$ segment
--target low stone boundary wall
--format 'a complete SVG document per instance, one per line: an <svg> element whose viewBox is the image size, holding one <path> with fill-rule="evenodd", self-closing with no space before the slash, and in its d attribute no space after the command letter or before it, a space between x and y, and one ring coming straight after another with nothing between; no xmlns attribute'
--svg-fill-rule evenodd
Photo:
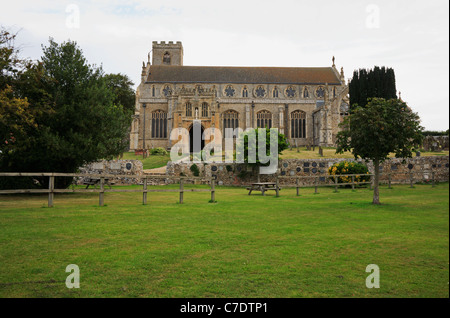
<svg viewBox="0 0 450 318"><path fill-rule="evenodd" d="M435 180L441 182L445 182L449 181L449 156L431 156L429 157L416 157L407 159L393 158L384 162L380 167L382 174L380 181L387 183L389 172L391 176L392 183L410 183L410 174L413 175L415 182L427 182L431 180L433 171ZM346 161L350 161L361 162L367 166L370 173L374 173L373 163L360 160L348 159L334 159L290 159L280 160L279 164L278 173L281 176L304 177L312 177L316 176L320 178L319 182L327 182L328 168L337 162ZM218 185L237 186L244 186L258 181L258 177L252 168L244 164L224 163L196 163L200 171L200 176L208 179L212 177L216 180ZM167 174L171 176L182 176L191 177L193 174L190 168L193 163L175 163L169 162L167 166ZM260 182L275 182L276 175L260 175ZM313 185L316 178L300 178L300 185ZM289 178L283 178L279 180L280 185L287 184L294 184L296 180L289 180Z"/></svg>
<svg viewBox="0 0 450 318"><path fill-rule="evenodd" d="M143 175L143 163L139 160L103 160L93 163L89 164L79 168L81 174L97 174L118 175L122 175L119 177L108 180L113 183L118 185L135 184L141 184L142 182L140 179L124 177L124 175ZM77 184L82 184L88 178L80 178L77 180ZM161 181L155 180L156 183Z"/></svg>

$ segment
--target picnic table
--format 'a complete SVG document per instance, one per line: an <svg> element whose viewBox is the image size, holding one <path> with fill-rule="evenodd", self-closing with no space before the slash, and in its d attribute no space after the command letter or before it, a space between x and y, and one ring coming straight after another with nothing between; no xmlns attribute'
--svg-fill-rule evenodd
<svg viewBox="0 0 450 318"><path fill-rule="evenodd" d="M94 186L94 187L100 183L100 178L87 178L83 183L84 185L88 185L86 187L87 190L91 185ZM111 188L111 186L115 183L111 181L107 178L104 179L105 184L109 186L110 190Z"/></svg>
<svg viewBox="0 0 450 318"><path fill-rule="evenodd" d="M278 191L282 189L279 186L277 189L277 184L274 182L260 182L256 183L251 183L253 184L249 187L247 187L247 191L248 189L249 191L248 195L251 195L251 192L254 191L261 191L263 196L264 196L266 191L271 190L273 190Z"/></svg>

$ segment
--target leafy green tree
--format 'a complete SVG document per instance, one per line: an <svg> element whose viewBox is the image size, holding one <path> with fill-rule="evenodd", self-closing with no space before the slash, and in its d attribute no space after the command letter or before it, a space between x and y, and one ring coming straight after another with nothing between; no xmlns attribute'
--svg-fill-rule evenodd
<svg viewBox="0 0 450 318"><path fill-rule="evenodd" d="M374 187L373 204L380 204L379 195L379 175L380 163L388 159L389 153L394 153L397 158L408 158L412 157L412 152L420 146L423 140L422 129L419 116L410 109L405 102L398 99L386 100L382 98L372 98L365 107L358 107L345 119L341 125L342 130L337 134L337 146L336 153L342 153L349 150L354 156L356 160L359 157L366 160L372 160L374 165Z"/></svg>
<svg viewBox="0 0 450 318"><path fill-rule="evenodd" d="M236 158L243 158L244 162L249 165L255 167L268 166L272 162L279 159L279 155L281 154L283 150L287 149L289 145L284 134L277 132L277 152L271 152L271 146L270 129L266 127L252 130L249 134L245 132L240 134L237 144ZM259 154L259 150L260 130L265 131L265 143L263 147L265 147L265 155L269 158L269 162L264 162L263 158L260 158ZM251 153L255 154L255 158L252 157ZM253 138L254 142L251 142Z"/></svg>
<svg viewBox="0 0 450 318"><path fill-rule="evenodd" d="M122 105L125 110L129 111L134 112L135 104L135 92L133 88L134 83L129 78L127 75L122 74L108 74L104 75L104 79L105 79L107 87L113 91L115 97L114 100L114 104L118 105Z"/></svg>
<svg viewBox="0 0 450 318"><path fill-rule="evenodd" d="M35 127L28 129L26 139L13 151L1 154L0 161L0 169L4 171L52 172L76 172L81 165L101 159L109 159L120 154L127 146L127 135L131 120L132 111L123 107L118 101L118 96L110 86L101 68L89 65L82 52L75 42L70 41L59 44L50 39L49 46L43 48L42 61L28 66L26 70L18 76L15 85L16 94L27 101L33 114ZM57 187L66 187L72 180L57 178ZM38 180L42 187L47 187L47 179Z"/></svg>

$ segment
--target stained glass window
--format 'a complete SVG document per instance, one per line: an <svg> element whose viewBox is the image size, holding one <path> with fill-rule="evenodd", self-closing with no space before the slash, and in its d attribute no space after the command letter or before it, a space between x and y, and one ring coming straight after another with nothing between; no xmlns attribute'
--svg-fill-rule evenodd
<svg viewBox="0 0 450 318"><path fill-rule="evenodd" d="M286 96L290 98L295 97L296 91L293 87L288 87L286 90Z"/></svg>
<svg viewBox="0 0 450 318"><path fill-rule="evenodd" d="M167 113L163 111L159 110L158 110L152 113L152 130L151 128L152 134L152 138L167 138Z"/></svg>
<svg viewBox="0 0 450 318"><path fill-rule="evenodd" d="M164 95L167 97L171 92L171 90L169 86L165 86L163 90Z"/></svg>
<svg viewBox="0 0 450 318"><path fill-rule="evenodd" d="M316 91L316 96L320 98L323 98L325 95L325 89L324 91L323 87L319 87Z"/></svg>
<svg viewBox="0 0 450 318"><path fill-rule="evenodd" d="M227 97L233 97L235 93L235 89L231 86L227 86L225 90L225 93Z"/></svg>
<svg viewBox="0 0 450 318"><path fill-rule="evenodd" d="M192 117L192 104L189 102L187 102L186 105L186 117Z"/></svg>
<svg viewBox="0 0 450 318"><path fill-rule="evenodd" d="M277 87L275 87L273 91L273 96L274 98L278 98L279 96L279 91Z"/></svg>
<svg viewBox="0 0 450 318"><path fill-rule="evenodd" d="M239 114L235 111L230 110L230 111L225 112L223 115L223 130L225 138L230 138L231 136L227 135L230 133L225 129L230 128L234 129L233 130L239 127Z"/></svg>
<svg viewBox="0 0 450 318"><path fill-rule="evenodd" d="M291 113L291 138L306 138L306 113L302 111L298 110Z"/></svg>
<svg viewBox="0 0 450 318"><path fill-rule="evenodd" d="M257 127L260 128L272 128L272 114L268 111L267 111L264 110L257 113Z"/></svg>
<svg viewBox="0 0 450 318"><path fill-rule="evenodd" d="M208 108L208 103L204 102L203 104L202 102L202 117L208 117L209 110L208 112L208 110L209 106Z"/></svg>
<svg viewBox="0 0 450 318"><path fill-rule="evenodd" d="M264 87L260 86L255 90L256 97L264 97L266 93L266 89L265 91Z"/></svg>

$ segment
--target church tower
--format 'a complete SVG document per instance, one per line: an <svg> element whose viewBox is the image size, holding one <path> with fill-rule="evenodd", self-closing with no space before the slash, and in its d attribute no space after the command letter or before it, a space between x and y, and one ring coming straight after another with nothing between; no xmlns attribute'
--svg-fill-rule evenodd
<svg viewBox="0 0 450 318"><path fill-rule="evenodd" d="M174 43L171 41L167 43L164 40L159 43L157 41L153 41L152 48L153 54L152 65L170 65L183 66L183 48L182 43L178 41Z"/></svg>

